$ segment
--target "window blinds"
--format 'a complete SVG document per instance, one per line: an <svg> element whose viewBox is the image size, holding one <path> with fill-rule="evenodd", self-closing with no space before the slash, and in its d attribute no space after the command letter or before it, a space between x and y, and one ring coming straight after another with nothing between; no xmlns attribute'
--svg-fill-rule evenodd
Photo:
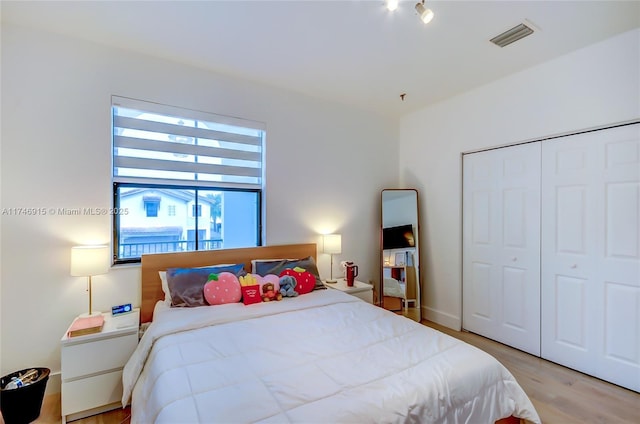
<svg viewBox="0 0 640 424"><path fill-rule="evenodd" d="M183 185L226 188L260 189L262 184L262 157L265 133L264 124L257 122L120 97L112 96L113 139L113 177L115 182L174 185Z"/></svg>

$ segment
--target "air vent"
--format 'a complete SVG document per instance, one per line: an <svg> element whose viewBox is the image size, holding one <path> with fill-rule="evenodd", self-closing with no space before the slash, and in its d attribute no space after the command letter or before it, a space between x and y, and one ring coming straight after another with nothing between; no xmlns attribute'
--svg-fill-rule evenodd
<svg viewBox="0 0 640 424"><path fill-rule="evenodd" d="M529 35L533 33L533 29L529 27L524 24L520 24L491 39L490 41L500 47L504 47Z"/></svg>

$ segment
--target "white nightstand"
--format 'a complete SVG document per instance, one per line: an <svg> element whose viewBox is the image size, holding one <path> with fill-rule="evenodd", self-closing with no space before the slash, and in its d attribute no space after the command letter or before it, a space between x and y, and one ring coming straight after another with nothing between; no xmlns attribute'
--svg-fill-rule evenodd
<svg viewBox="0 0 640 424"><path fill-rule="evenodd" d="M136 308L130 313L113 317L110 313L104 313L105 322L101 332L82 336L68 337L66 331L61 340L62 423L82 418L120 407L122 394L122 369L137 346L138 340L139 316L140 311Z"/></svg>
<svg viewBox="0 0 640 424"><path fill-rule="evenodd" d="M354 285L350 287L346 285L348 284L344 278L338 278L336 283L326 283L325 281L325 286L334 289L340 290L344 292L357 297L369 303L373 303L373 286L369 284L359 281L354 281Z"/></svg>

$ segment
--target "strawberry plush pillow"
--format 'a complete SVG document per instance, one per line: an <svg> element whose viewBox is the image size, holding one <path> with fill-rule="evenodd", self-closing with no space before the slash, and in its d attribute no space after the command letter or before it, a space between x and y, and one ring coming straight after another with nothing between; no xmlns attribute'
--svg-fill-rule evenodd
<svg viewBox="0 0 640 424"><path fill-rule="evenodd" d="M316 278L310 272L303 268L299 267L285 269L285 270L280 273L280 277L287 276L293 277L296 281L295 291L300 295L312 292L316 284Z"/></svg>
<svg viewBox="0 0 640 424"><path fill-rule="evenodd" d="M213 305L219 305L229 303L239 303L242 297L240 285L238 277L234 274L229 272L222 272L218 274L212 273L209 277L207 282L204 286L204 297L208 304Z"/></svg>

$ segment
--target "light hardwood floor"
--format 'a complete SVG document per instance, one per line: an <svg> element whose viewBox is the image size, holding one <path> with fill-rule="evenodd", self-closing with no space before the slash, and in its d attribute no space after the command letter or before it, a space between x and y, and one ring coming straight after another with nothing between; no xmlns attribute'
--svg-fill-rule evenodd
<svg viewBox="0 0 640 424"><path fill-rule="evenodd" d="M583 374L471 333L455 331L424 320L424 324L471 344L487 352L497 358L512 373L534 404L544 424L640 424L640 394ZM74 424L130 424L130 409L112 411L74 422ZM35 423L48 424L60 424L60 394L46 396L40 417Z"/></svg>
<svg viewBox="0 0 640 424"><path fill-rule="evenodd" d="M640 424L640 394L589 376L471 333L454 331L431 322L423 321L424 324L471 344L487 352L499 360L513 375L532 401L543 423L548 424L596 423L601 424Z"/></svg>

